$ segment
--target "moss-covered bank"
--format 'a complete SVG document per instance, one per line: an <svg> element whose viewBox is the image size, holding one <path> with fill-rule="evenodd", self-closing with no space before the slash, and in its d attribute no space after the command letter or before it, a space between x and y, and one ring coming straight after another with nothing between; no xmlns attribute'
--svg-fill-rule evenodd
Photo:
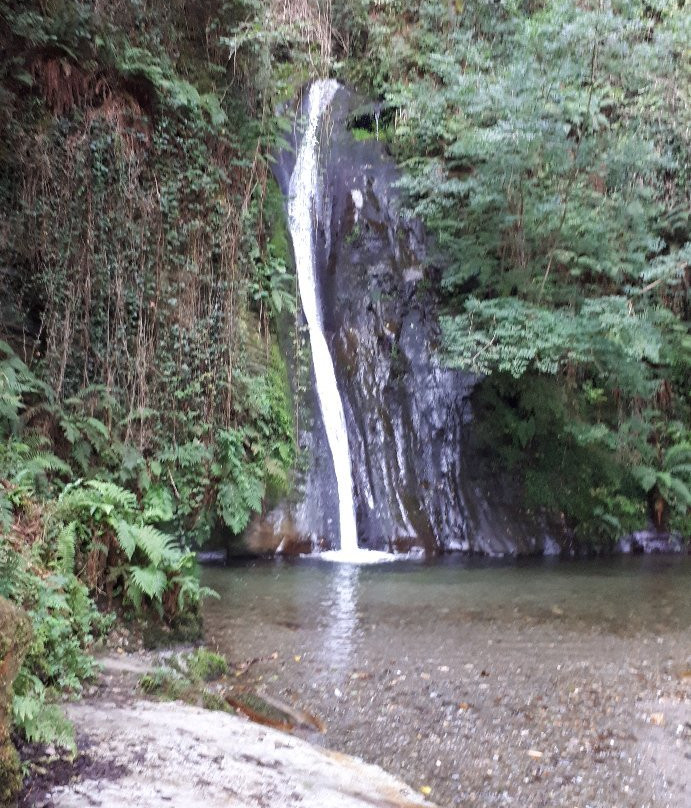
<svg viewBox="0 0 691 808"><path fill-rule="evenodd" d="M0 597L0 808L9 808L16 804L16 798L22 783L19 757L14 747L10 736L13 694L12 686L21 666L24 657L28 649L31 636L30 624L25 614L4 598Z"/></svg>

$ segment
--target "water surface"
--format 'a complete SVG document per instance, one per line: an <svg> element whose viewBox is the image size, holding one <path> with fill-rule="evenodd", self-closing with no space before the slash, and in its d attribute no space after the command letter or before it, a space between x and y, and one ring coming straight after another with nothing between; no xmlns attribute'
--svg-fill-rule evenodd
<svg viewBox="0 0 691 808"><path fill-rule="evenodd" d="M688 701L691 642L691 558L659 556L586 561L487 562L451 557L434 562L402 561L371 568L331 564L314 559L266 562L205 570L204 581L222 595L205 609L208 639L226 653L241 672L237 687L255 686L319 715L327 723L327 734L317 741L378 763L417 787L429 785L439 805L505 805L678 806L689 800L682 772L690 754Z"/></svg>

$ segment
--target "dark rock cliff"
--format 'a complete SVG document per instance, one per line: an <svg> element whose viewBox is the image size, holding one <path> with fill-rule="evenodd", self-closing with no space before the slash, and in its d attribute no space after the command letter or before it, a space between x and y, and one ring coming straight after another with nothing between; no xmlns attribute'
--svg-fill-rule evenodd
<svg viewBox="0 0 691 808"><path fill-rule="evenodd" d="M356 141L346 125L359 99L343 88L337 94L322 126L322 176L315 215L317 272L324 322L346 415L353 472L359 544L367 548L406 551L417 545L432 553L453 549L491 553L534 552L542 548L541 530L516 509L503 483L475 478L476 461L464 449L472 418L470 398L476 378L444 367L438 362L438 271L428 259L425 234L421 223L401 214L396 187L399 172L383 144L374 138ZM311 427L300 438L311 459L296 504L279 506L249 536L250 542L266 547L267 533L273 537L273 546L287 536L283 549L291 545L305 549L305 538L314 546L339 546L335 476L313 388L307 403L312 414ZM275 174L286 195L300 132L297 124L292 146L278 156Z"/></svg>

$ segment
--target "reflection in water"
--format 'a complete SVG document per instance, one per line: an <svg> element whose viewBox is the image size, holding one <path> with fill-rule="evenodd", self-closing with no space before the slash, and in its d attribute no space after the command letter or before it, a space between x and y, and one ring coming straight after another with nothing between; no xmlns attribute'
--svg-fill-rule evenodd
<svg viewBox="0 0 691 808"><path fill-rule="evenodd" d="M365 567L306 559L204 570L204 581L221 593L221 599L205 602L206 640L236 663L252 659L233 685L256 690L317 716L327 727L321 743L400 772L414 784L429 783L438 806L529 806L548 805L637 806L687 805L682 799L655 802L646 790L653 777L665 777L666 760L688 764L676 727L683 726L691 623L691 557L618 558L593 562L479 562L459 556L428 563L404 561ZM655 763L643 770L643 746L655 754ZM663 727L647 722L653 712L665 718Z"/></svg>
<svg viewBox="0 0 691 808"><path fill-rule="evenodd" d="M691 599L688 595L691 576L691 557L642 557L580 562L471 563L459 556L432 564L403 562L371 566L323 563L317 559L290 563L257 563L225 569L205 569L203 582L219 592L221 600L207 600L204 611L209 637L233 658L279 654L288 658L306 654L337 674L362 664L360 658L382 654L382 643L398 642L397 633L402 628L415 656L419 644L434 636L436 644L463 643L470 625L488 628L491 623L520 633L528 624L552 625L555 629L625 635L687 631L691 623Z"/></svg>
<svg viewBox="0 0 691 808"><path fill-rule="evenodd" d="M357 609L360 567L353 564L344 564L336 566L331 582L333 587L331 601L332 606L324 644L324 655L331 670L344 680L354 666L354 656L358 619Z"/></svg>

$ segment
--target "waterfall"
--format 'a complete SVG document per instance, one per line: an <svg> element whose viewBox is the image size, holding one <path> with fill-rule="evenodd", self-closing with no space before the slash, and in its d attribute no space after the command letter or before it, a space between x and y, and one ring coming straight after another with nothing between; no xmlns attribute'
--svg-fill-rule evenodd
<svg viewBox="0 0 691 808"><path fill-rule="evenodd" d="M295 166L290 179L288 212L289 228L293 243L300 296L309 332L318 400L333 461L338 490L340 541L340 554L330 554L333 560L357 561L375 561L390 557L386 554L369 552L358 549L351 463L344 409L337 385L334 367L323 330L321 310L317 296L317 281L315 273L313 213L317 196L319 139L318 135L319 125L339 86L335 80L320 79L313 82L309 91L306 113L306 128L297 154Z"/></svg>
<svg viewBox="0 0 691 808"><path fill-rule="evenodd" d="M290 180L289 223L294 249L300 296L309 332L316 382L316 389L328 442L333 460L338 490L341 551L352 552L357 550L357 536L349 446L344 411L337 385L334 368L323 330L321 312L317 296L317 284L315 275L313 235L313 213L318 177L318 129L321 118L331 102L339 84L335 80L317 80L310 87L307 108L307 126L297 155L296 164Z"/></svg>

